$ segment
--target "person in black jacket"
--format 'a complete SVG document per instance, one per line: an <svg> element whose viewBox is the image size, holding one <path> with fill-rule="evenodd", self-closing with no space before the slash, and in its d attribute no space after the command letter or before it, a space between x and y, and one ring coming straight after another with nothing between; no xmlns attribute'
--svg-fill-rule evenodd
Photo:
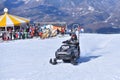
<svg viewBox="0 0 120 80"><path fill-rule="evenodd" d="M62 43L69 44L76 45L76 49L77 47L80 55L80 51L79 42L77 38L77 35L76 34L72 34L70 39L62 42Z"/></svg>
<svg viewBox="0 0 120 80"><path fill-rule="evenodd" d="M72 34L70 39L62 42L62 43L71 44L75 44L75 45L79 44L76 34Z"/></svg>

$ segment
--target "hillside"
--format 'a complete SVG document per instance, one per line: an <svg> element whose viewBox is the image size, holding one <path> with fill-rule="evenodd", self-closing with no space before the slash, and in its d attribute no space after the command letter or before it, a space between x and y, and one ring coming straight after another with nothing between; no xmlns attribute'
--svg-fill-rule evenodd
<svg viewBox="0 0 120 80"><path fill-rule="evenodd" d="M1 14L4 7L8 7L10 9L10 13L21 16L30 18L33 21L38 21L42 22L46 21L50 22L57 21L64 21L68 23L69 24L75 23L79 23L81 26L86 27L84 28L88 31L91 30L93 32L101 28L107 27L108 28L114 28L112 27L120 28L120 14L119 16L120 10L119 11L120 5L120 1L118 0L83 0L4 0L0 3L3 4L0 6L1 8Z"/></svg>

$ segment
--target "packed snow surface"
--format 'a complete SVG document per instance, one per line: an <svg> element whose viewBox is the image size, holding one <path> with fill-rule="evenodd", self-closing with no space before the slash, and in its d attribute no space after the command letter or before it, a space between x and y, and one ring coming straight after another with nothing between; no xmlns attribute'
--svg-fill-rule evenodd
<svg viewBox="0 0 120 80"><path fill-rule="evenodd" d="M5 42L1 42L0 45L0 80L120 80L120 34L80 34L80 40L81 56L79 60L78 59L79 64L75 66L69 63L64 63L61 61L56 65L52 65L49 63L49 59L52 58L54 58L55 51L60 47L62 43L61 42L70 38L69 36L65 37L57 37L46 39L43 40L38 38L22 40L11 41Z"/></svg>

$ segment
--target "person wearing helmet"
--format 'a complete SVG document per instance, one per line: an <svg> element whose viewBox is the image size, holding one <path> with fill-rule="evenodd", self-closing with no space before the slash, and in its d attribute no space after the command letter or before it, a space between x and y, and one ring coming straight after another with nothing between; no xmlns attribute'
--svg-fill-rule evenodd
<svg viewBox="0 0 120 80"><path fill-rule="evenodd" d="M76 45L79 45L78 38L77 40L77 35L76 34L72 34L70 39L62 42L63 43Z"/></svg>
<svg viewBox="0 0 120 80"><path fill-rule="evenodd" d="M76 34L72 34L71 37L72 42L73 41L78 39L77 38Z"/></svg>
<svg viewBox="0 0 120 80"><path fill-rule="evenodd" d="M80 54L80 52L79 41L78 42L77 35L76 34L72 34L70 39L62 42L62 43L69 44L76 45L76 49L77 47Z"/></svg>

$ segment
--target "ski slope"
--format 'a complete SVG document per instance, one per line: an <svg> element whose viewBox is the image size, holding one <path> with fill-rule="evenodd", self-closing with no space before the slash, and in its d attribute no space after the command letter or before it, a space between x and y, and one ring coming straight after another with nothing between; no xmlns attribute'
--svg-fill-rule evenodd
<svg viewBox="0 0 120 80"><path fill-rule="evenodd" d="M60 61L58 65L53 65L49 64L49 59L54 57L54 53L60 46L62 41L63 41L70 38L68 37L54 38L42 40L37 38L24 40L20 40L5 42L0 43L0 80L120 80L120 47L119 49L120 43L120 34L80 34L80 43L81 53L81 57L78 62L80 63L76 66L73 65L68 63L63 63Z"/></svg>

